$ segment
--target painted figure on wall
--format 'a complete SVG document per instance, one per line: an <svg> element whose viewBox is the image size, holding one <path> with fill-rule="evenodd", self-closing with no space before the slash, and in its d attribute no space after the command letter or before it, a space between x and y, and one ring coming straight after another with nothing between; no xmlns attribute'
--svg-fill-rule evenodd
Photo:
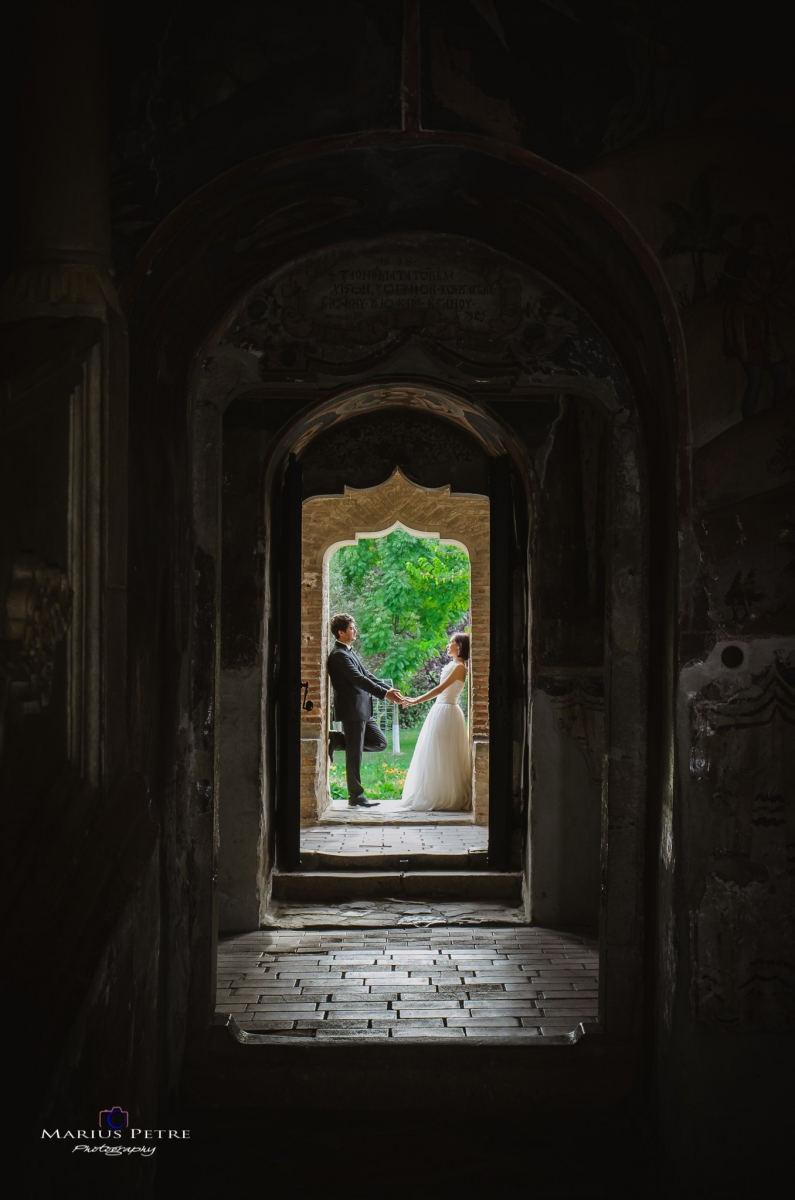
<svg viewBox="0 0 795 1200"><path fill-rule="evenodd" d="M774 253L772 247L774 230L772 220L764 213L754 213L744 221L741 233L743 245L729 254L724 265L717 297L723 301L723 324L724 350L727 357L737 359L742 365L747 377L747 384L741 403L742 418L748 419L755 411L765 369L769 372L773 382L773 404L784 399L787 387L787 371L786 354L771 315L771 309L793 311L780 294L791 265L792 253Z"/></svg>
<svg viewBox="0 0 795 1200"><path fill-rule="evenodd" d="M725 235L740 219L733 213L713 214L712 179L716 168L712 167L702 172L694 182L687 207L671 200L661 206L675 226L661 246L660 254L663 259L679 255L690 255L693 268L693 281L692 294L685 285L679 295L681 308L702 301L711 289L707 282L705 256L728 255L734 248Z"/></svg>

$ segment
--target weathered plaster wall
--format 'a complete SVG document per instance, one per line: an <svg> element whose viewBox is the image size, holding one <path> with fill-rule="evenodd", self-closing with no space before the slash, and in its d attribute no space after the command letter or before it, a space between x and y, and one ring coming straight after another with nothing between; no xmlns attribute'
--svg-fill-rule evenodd
<svg viewBox="0 0 795 1200"><path fill-rule="evenodd" d="M531 737L533 773L530 822L531 879L533 920L553 926L579 925L596 928L599 918L599 882L603 812L601 798L605 749L605 683L622 660L606 658L620 633L613 627L606 644L605 591L617 562L617 538L607 543L609 474L623 471L620 447L611 452L608 414L588 399L562 398L558 417L534 459L538 473L532 561L534 639L536 647L536 672L533 682ZM623 615L637 629L641 618L633 597L625 614L611 608L610 619ZM621 753L636 753L645 740L640 734L634 748L625 742ZM632 525L639 521L639 512L629 512ZM630 546L629 559L638 547Z"/></svg>
<svg viewBox="0 0 795 1200"><path fill-rule="evenodd" d="M677 722L676 796L663 817L659 843L658 1060L663 1135L677 1178L719 1188L757 1187L783 1147L782 1088L771 1047L792 1051L794 931L792 923L792 665L795 648L795 575L792 531L795 527L792 362L795 352L793 249L789 226L795 195L789 111L773 91L746 90L718 99L704 120L606 157L583 171L584 177L627 214L659 257L678 302L687 347L691 418L686 460L680 476L681 608ZM693 254L685 249L688 232L700 239Z"/></svg>
<svg viewBox="0 0 795 1200"><path fill-rule="evenodd" d="M469 716L470 738L482 743L488 741L489 605L489 502L486 497L452 494L449 486L430 490L413 484L397 469L386 482L366 490L345 487L343 496L315 497L304 501L302 543L302 679L308 682L315 708L302 714L301 820L314 821L328 803L327 742L323 732L328 729L326 660L330 647L327 574L329 553L342 544L355 544L357 538L390 530L397 524L415 533L425 533L463 545L470 557L471 614L470 705ZM477 782L476 818L486 824L488 808L481 767Z"/></svg>
<svg viewBox="0 0 795 1200"><path fill-rule="evenodd" d="M581 172L584 178L631 219L660 260L678 304L688 348L688 376L691 399L691 445L700 448L742 420L741 406L748 384L740 346L731 347L737 293L731 282L746 275L753 231L747 224L749 217L760 214L771 224L768 238L752 250L760 255L761 277L755 283L757 313L775 331L776 352L762 352L768 361L790 361L795 353L795 319L791 310L795 285L792 272L793 250L788 228L795 197L795 167L791 154L764 137L755 137L722 121L708 121L669 133L654 143L642 143L597 161ZM770 371L762 371L757 413L773 405L775 387ZM691 255L686 248L687 231L698 232L706 249ZM669 241L680 223L682 228L681 248Z"/></svg>
<svg viewBox="0 0 795 1200"><path fill-rule="evenodd" d="M158 1045L161 1032L158 1017L161 981L161 908L159 892L159 856L155 854L146 862L111 934L60 1055L59 1069L48 1094L34 1098L42 1106L41 1125L49 1130L90 1129L97 1127L97 1096L103 1109L121 1103L139 1128L156 1128L174 1106L174 1093L170 1105L157 1099L161 1083ZM53 1188L90 1195L96 1187L96 1165L89 1155L72 1154L61 1141L42 1139L39 1130L36 1151L26 1171L32 1194L51 1195ZM139 1155L128 1155L114 1165L122 1168L114 1187L120 1197L131 1198L147 1194L153 1186L155 1162Z"/></svg>
<svg viewBox="0 0 795 1200"><path fill-rule="evenodd" d="M220 675L219 702L222 715L222 733L219 751L220 804L219 813L218 917L220 930L237 930L255 928L259 922L260 906L260 872L264 823L261 764L262 747L261 724L262 676L258 660L252 666L222 669Z"/></svg>
<svg viewBox="0 0 795 1200"><path fill-rule="evenodd" d="M264 519L261 491L262 463L269 441L267 428L248 429L237 426L234 411L223 433L223 457L220 656L218 725L219 729L218 922L221 930L257 927L260 915L262 870L267 826L262 767L262 716L263 532Z"/></svg>
<svg viewBox="0 0 795 1200"><path fill-rule="evenodd" d="M679 741L683 796L687 796L682 815L684 881L690 914L691 1008L694 1018L726 1031L795 1029L795 894L792 887L795 862L795 739L791 733L795 709L795 641L790 638L762 638L751 640L718 640L704 660L687 666L680 675Z"/></svg>
<svg viewBox="0 0 795 1200"><path fill-rule="evenodd" d="M562 729L553 701L543 690L535 689L532 711L532 743L534 767L532 818L530 835L533 848L533 919L540 925L564 927L582 926L593 928L598 918L599 900L601 806L601 778L591 779L588 761L579 744Z"/></svg>

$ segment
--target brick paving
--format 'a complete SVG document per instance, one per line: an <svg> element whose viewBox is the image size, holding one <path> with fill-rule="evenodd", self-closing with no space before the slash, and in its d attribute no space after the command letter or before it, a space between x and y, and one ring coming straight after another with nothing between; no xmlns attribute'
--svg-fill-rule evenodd
<svg viewBox="0 0 795 1200"><path fill-rule="evenodd" d="M493 928L444 927L428 929L262 930L219 940L217 1015L231 1015L244 1031L290 1037L333 1038L340 1037L450 1039L520 1039L559 1036L597 1019L598 951L593 938L531 927Z"/></svg>
<svg viewBox="0 0 795 1200"><path fill-rule="evenodd" d="M488 842L488 831L486 826L464 825L404 825L316 824L301 829L301 853L316 852L331 854L364 856L433 854L438 855L467 855L469 851L486 852Z"/></svg>
<svg viewBox="0 0 795 1200"><path fill-rule="evenodd" d="M377 807L369 808L352 807L344 800L333 800L320 818L321 824L341 824L378 825L389 824L461 826L473 826L473 814L469 812L432 812L424 813L403 808L401 799L387 799L379 801Z"/></svg>

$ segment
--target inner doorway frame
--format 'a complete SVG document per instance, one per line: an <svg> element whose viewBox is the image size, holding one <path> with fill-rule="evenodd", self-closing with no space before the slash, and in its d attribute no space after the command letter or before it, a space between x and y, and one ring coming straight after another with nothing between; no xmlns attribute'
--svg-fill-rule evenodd
<svg viewBox="0 0 795 1200"><path fill-rule="evenodd" d="M492 457L489 475L489 587L492 599L499 589L501 603L490 611L488 690L489 732L488 782L489 807L488 830L488 866L490 871L507 872L517 865L511 863L511 809L517 798L512 794L516 781L513 710L516 699L508 656L513 643L514 600L518 582L515 576L521 558L509 533L523 527L514 502L516 467L506 453ZM291 873L300 871L301 761L301 713L297 685L302 679L302 529L303 507L300 461L290 448L281 481L276 480L274 502L278 517L274 527L279 533L273 557L277 603L279 670L276 692L276 785L274 870ZM525 629L525 672L529 680L529 629ZM519 787L527 787L528 779L519 778ZM394 392L400 394L403 385L395 385ZM511 629L500 624L509 620ZM526 501L531 504L528 487Z"/></svg>
<svg viewBox="0 0 795 1200"><path fill-rule="evenodd" d="M489 647L486 632L489 622L489 501L485 495L451 491L450 485L434 487L413 483L397 466L390 476L379 484L364 488L345 487L342 494L305 496L303 504L302 555L302 684L307 683L307 695L315 700L312 711L302 713L301 822L320 820L325 807L320 793L327 789L327 749L325 745L329 713L328 682L325 664L330 647L328 576L330 559L339 547L386 536L399 527L415 537L438 539L444 544L460 546L468 557L470 572L470 633L474 642L469 675L469 730L473 756L473 819L482 824L488 819L488 689Z"/></svg>

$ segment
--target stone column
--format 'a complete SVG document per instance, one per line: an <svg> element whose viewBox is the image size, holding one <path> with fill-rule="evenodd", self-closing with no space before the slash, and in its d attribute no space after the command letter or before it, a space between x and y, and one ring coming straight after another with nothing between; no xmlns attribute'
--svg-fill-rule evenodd
<svg viewBox="0 0 795 1200"><path fill-rule="evenodd" d="M26 368L49 380L49 403L62 419L58 443L49 447L50 461L58 464L30 497L42 528L68 514L68 544L57 566L67 573L72 594L66 694L69 760L93 786L104 787L126 768L127 371L127 333L112 280L108 135L107 61L103 0L34 0L27 34L17 48L21 61L14 171L12 266L0 292L0 322ZM10 453L37 470L36 456L26 439L10 431ZM30 420L34 419L34 400L26 392ZM38 554L38 545L23 547Z"/></svg>
<svg viewBox="0 0 795 1200"><path fill-rule="evenodd" d="M107 67L104 39L104 6L101 0L40 0L27 46L21 49L27 60L21 79L18 134L14 178L14 223L12 269L0 293L0 314L5 321L42 316L105 316L106 306L119 310L111 276L108 160Z"/></svg>

